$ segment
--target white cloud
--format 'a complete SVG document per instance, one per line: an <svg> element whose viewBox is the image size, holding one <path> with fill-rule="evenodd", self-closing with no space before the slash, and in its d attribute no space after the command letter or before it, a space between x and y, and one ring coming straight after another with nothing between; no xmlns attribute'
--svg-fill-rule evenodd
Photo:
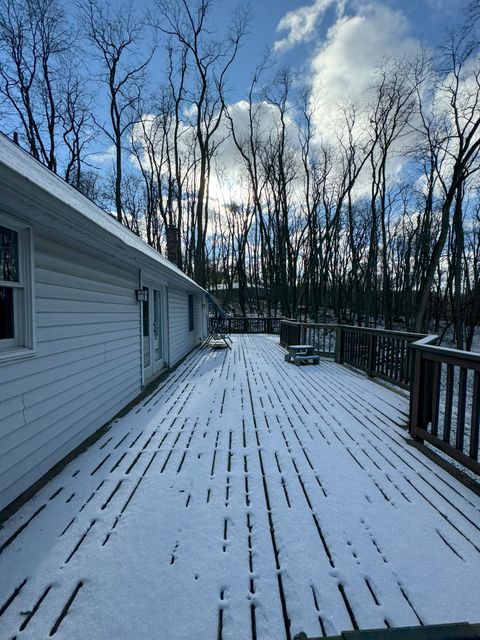
<svg viewBox="0 0 480 640"><path fill-rule="evenodd" d="M383 59L390 58L401 59L413 57L420 49L420 43L409 35L409 25L403 14L376 3L370 3L360 7L356 15L342 17L329 29L325 45L318 50L311 63L312 76L311 77L312 91L315 101L315 123L319 132L327 135L338 127L339 106L351 100L358 100L363 103L368 99L375 81L375 75Z"/></svg>
<svg viewBox="0 0 480 640"><path fill-rule="evenodd" d="M338 16L342 16L345 5L345 0L315 0L313 4L300 7L297 9L287 12L280 21L277 27L277 32L281 33L286 31L287 35L274 43L274 49L277 51L284 51L296 45L309 40L315 35L317 26L328 9L332 6L336 6Z"/></svg>
<svg viewBox="0 0 480 640"><path fill-rule="evenodd" d="M219 127L214 136L213 144L218 145L212 164L212 170L209 180L209 195L211 203L221 208L227 201L241 201L247 199L244 162L230 133L230 126L226 116L223 116ZM280 123L280 115L276 106L266 101L260 101L253 104L254 120L254 136L264 143L271 138L275 139ZM133 141L146 151L145 134L157 153L157 162L161 159L163 134L160 120L151 114L144 114L142 124L138 123L132 133ZM241 100L228 106L228 112L233 121L238 143L248 146L249 138L249 105L247 101ZM187 168L190 163L187 158L191 150L191 127L182 123L179 150L183 158L182 165ZM292 118L288 113L284 118L287 126L289 143L294 147L298 144L298 130ZM168 167L164 157L164 164L158 168L161 174L166 174ZM145 151L142 155L142 162L148 167L149 159ZM170 141L173 146L173 127L170 131ZM132 156L131 161L136 165L136 159Z"/></svg>
<svg viewBox="0 0 480 640"><path fill-rule="evenodd" d="M246 199L245 186L245 168L239 152L232 137L229 133L229 127L225 117L216 135L217 139L223 141L217 152L214 162L217 173L212 175L210 181L210 193L212 200L221 203L227 200L239 201ZM264 100L253 104L252 109L254 116L254 137L264 144L270 139L275 139L281 125L279 111L275 105ZM249 153L250 128L249 117L249 105L247 101L242 100L228 106L228 111L232 119L238 143L245 146L247 156ZM285 121L287 128L287 138L290 147L294 148L298 146L298 128L288 112L285 116Z"/></svg>
<svg viewBox="0 0 480 640"><path fill-rule="evenodd" d="M98 152L89 154L88 159L90 163L95 164L103 165L112 163L115 159L116 155L116 150L113 144L103 150Z"/></svg>

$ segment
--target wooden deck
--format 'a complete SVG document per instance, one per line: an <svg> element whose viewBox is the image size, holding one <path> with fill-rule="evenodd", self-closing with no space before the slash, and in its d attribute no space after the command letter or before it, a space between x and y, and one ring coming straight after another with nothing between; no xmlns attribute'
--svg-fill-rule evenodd
<svg viewBox="0 0 480 640"><path fill-rule="evenodd" d="M232 350L203 350L192 355L153 394L116 423L94 446L78 457L0 529L0 638L135 639L286 639L301 631L313 636L332 635L346 629L480 621L480 499L406 442L407 399L348 369L324 360L317 366L298 367L285 363L276 337L235 336Z"/></svg>

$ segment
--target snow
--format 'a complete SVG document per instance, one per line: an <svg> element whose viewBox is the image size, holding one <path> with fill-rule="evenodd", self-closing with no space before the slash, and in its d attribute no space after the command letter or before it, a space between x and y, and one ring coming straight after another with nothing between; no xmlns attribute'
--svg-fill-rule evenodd
<svg viewBox="0 0 480 640"><path fill-rule="evenodd" d="M234 336L232 350L203 349L192 355L149 397L116 422L98 442L72 462L15 515L0 530L0 604L0 638L91 638L100 639L165 638L282 639L302 631L314 637L350 629L480 620L480 601L477 590L480 571L480 499L408 443L404 425L409 399L326 359L318 365L299 367L284 362L278 338L261 336Z"/></svg>

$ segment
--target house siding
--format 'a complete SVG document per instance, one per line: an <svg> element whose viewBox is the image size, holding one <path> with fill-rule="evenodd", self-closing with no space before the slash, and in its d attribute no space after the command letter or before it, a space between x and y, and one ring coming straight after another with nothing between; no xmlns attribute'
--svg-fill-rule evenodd
<svg viewBox="0 0 480 640"><path fill-rule="evenodd" d="M49 239L34 228L35 251L34 256L36 350L34 357L0 366L0 510L24 491L113 416L141 391L140 307L135 298L139 272L133 268L119 267L93 255L87 256L83 251Z"/></svg>
<svg viewBox="0 0 480 640"><path fill-rule="evenodd" d="M9 354L2 349L0 361L0 511L28 489L134 399L142 391L142 305L136 300L135 291L143 284L167 291L165 358L167 365L172 366L200 342L205 324L200 316L204 291L156 251L6 138L0 133L0 213L31 230L34 244L33 265L35 352L27 355L24 350ZM195 330L188 331L188 293L195 296ZM25 332L24 345L30 349L33 337ZM29 329L31 317L25 317L25 326Z"/></svg>
<svg viewBox="0 0 480 640"><path fill-rule="evenodd" d="M194 328L191 332L189 329L189 308L188 297L190 292L176 289L170 288L168 294L169 327L170 345L170 364L174 365L196 346L198 346L203 337L202 308L202 300L200 296L194 294Z"/></svg>

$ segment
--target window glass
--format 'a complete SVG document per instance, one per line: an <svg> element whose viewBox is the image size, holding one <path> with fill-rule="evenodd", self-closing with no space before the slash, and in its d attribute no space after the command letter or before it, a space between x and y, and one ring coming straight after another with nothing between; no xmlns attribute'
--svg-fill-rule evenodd
<svg viewBox="0 0 480 640"><path fill-rule="evenodd" d="M194 299L192 294L189 294L188 299L189 321L189 329L190 331L194 330Z"/></svg>
<svg viewBox="0 0 480 640"><path fill-rule="evenodd" d="M11 282L19 282L18 233L11 229L1 226L0 227L0 280Z"/></svg>
<svg viewBox="0 0 480 640"><path fill-rule="evenodd" d="M13 300L14 292L12 288L0 287L0 340L7 339L11 339L15 337L14 326L14 302Z"/></svg>

